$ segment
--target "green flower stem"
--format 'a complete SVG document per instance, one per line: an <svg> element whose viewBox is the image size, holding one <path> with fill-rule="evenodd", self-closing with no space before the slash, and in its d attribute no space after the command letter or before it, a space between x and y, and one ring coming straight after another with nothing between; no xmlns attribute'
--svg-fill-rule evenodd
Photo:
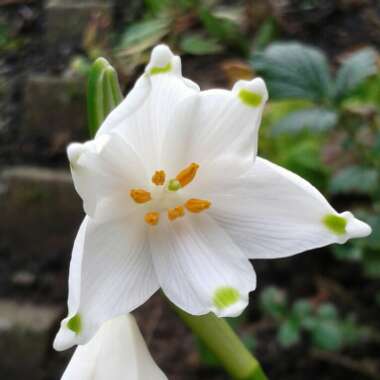
<svg viewBox="0 0 380 380"><path fill-rule="evenodd" d="M206 345L211 352L219 359L221 363L234 380L268 380L262 369L260 364L256 358L250 353L230 326L223 318L219 318L212 313L200 316L194 316L187 313L173 305L176 312L182 320Z"/></svg>

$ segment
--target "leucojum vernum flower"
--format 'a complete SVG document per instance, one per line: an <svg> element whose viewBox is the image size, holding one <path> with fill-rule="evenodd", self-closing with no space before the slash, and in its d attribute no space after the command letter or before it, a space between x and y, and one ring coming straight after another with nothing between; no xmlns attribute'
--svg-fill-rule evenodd
<svg viewBox="0 0 380 380"><path fill-rule="evenodd" d="M239 80L230 91L219 89L200 91L198 85L181 75L181 61L163 44L154 49L144 73L124 100L104 121L93 140L83 143L72 143L67 149L75 187L82 199L86 215L74 243L69 278L68 315L62 322L53 346L59 350L88 342L104 322L133 310L142 304L160 288L172 303L192 315L200 315L212 312L219 316L238 316L247 305L249 293L256 288L256 275L249 260L281 258L333 243L345 243L348 239L367 236L371 231L369 226L348 212L338 213L316 188L299 176L256 155L260 121L268 95L264 81L260 77L249 81Z"/></svg>
<svg viewBox="0 0 380 380"><path fill-rule="evenodd" d="M166 380L167 378L154 362L147 348L133 316L127 314L104 323L88 344L77 347L73 356L61 379L62 380L120 380L124 379L133 380Z"/></svg>

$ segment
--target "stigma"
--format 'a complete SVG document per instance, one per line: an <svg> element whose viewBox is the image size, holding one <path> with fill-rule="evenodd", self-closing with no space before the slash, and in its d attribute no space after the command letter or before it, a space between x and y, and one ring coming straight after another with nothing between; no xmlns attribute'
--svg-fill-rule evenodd
<svg viewBox="0 0 380 380"><path fill-rule="evenodd" d="M155 226L160 222L160 213L166 213L168 220L172 222L185 216L185 211L197 214L202 212L210 208L211 202L207 200L194 198L186 199L181 199L181 190L195 180L199 166L197 163L192 163L177 174L175 178L168 179L164 170L156 170L151 178L153 187L151 192L144 189L138 188L130 190L130 196L136 204L145 205L145 211L144 221L151 226Z"/></svg>

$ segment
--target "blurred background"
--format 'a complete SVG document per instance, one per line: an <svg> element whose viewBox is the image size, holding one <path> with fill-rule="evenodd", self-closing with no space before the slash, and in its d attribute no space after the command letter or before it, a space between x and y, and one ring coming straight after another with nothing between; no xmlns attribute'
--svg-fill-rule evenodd
<svg viewBox="0 0 380 380"><path fill-rule="evenodd" d="M260 132L259 154L305 177L321 190L339 211L350 209L373 226L371 237L287 259L254 262L258 277L258 290L252 294L249 308L242 317L229 320L261 362L271 379L354 379L359 380L380 379L380 66L380 2L376 0L243 0L239 1L157 0L0 0L0 380L58 380L72 352L56 353L50 347L59 322L66 312L67 278L72 243L82 217L81 203L72 186L64 149L71 140L83 141L88 137L85 105L86 77L91 63L97 56L105 56L117 69L123 89L127 92L143 69L153 45L164 42L183 57L183 72L205 89L212 87L230 88L236 80L260 75L267 81L270 97ZM214 358L200 342L193 338L157 294L135 313L154 357L171 380L227 379Z"/></svg>

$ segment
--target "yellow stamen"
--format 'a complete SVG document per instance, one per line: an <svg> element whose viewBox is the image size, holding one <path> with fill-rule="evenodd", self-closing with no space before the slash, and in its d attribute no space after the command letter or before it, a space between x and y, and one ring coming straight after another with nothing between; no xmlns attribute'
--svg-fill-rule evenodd
<svg viewBox="0 0 380 380"><path fill-rule="evenodd" d="M160 186L158 185L163 185L165 182L165 178L166 176L164 171L162 170L158 170L160 171L156 171L154 175L152 177L152 181L155 185Z"/></svg>
<svg viewBox="0 0 380 380"><path fill-rule="evenodd" d="M179 182L182 188L188 184L193 180L196 174L199 167L199 165L195 163L191 163L188 167L182 170L176 177L176 178Z"/></svg>
<svg viewBox="0 0 380 380"><path fill-rule="evenodd" d="M145 203L151 200L151 193L143 189L133 189L130 191L130 195L136 203Z"/></svg>
<svg viewBox="0 0 380 380"><path fill-rule="evenodd" d="M198 213L206 209L207 209L211 206L211 202L207 201L208 200L194 199L188 199L190 200L186 201L185 206L187 210L193 213Z"/></svg>
<svg viewBox="0 0 380 380"><path fill-rule="evenodd" d="M158 224L160 215L158 212L150 212L146 214L145 213L144 219L146 223L153 226Z"/></svg>
<svg viewBox="0 0 380 380"><path fill-rule="evenodd" d="M183 206L175 206L177 207L168 209L168 218L171 222L172 221L180 217L183 217L185 213L184 208Z"/></svg>

